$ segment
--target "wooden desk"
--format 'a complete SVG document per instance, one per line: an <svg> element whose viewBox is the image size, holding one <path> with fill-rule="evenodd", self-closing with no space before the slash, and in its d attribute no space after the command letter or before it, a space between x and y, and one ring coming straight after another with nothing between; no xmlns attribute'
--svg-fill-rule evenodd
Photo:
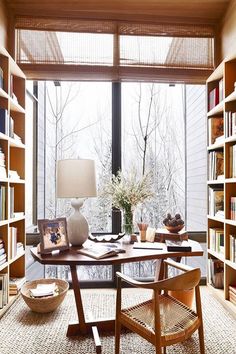
<svg viewBox="0 0 236 354"><path fill-rule="evenodd" d="M114 330L115 323L115 319L94 320L86 322L84 312L81 295L80 285L76 268L77 265L114 265L126 263L153 260L163 260L167 258L173 258L197 256L203 256L203 251L199 243L189 240L192 250L191 252L167 252L165 244L160 244L160 247L163 247L163 250L137 249L133 249L133 245L129 244L122 244L122 248L126 249L126 253L122 253L117 256L98 260L86 256L81 254L77 253L78 247L72 247L68 250L54 255L50 254L46 255L37 254L37 247L31 249L31 253L35 259L42 264L61 265L69 265L71 270L72 282L74 293L78 317L79 322L69 324L67 332L67 336L74 336L74 335L91 333L92 327L97 326L100 331L109 331Z"/></svg>

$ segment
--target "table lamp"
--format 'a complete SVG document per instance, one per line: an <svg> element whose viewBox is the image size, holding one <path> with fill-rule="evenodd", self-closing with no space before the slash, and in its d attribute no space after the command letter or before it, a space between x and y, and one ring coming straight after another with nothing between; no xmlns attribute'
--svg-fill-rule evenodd
<svg viewBox="0 0 236 354"><path fill-rule="evenodd" d="M74 213L68 217L67 222L68 236L70 243L74 246L80 246L87 240L89 232L88 224L86 218L81 214L80 209L84 202L84 198L97 196L95 172L95 165L93 160L85 159L66 159L64 160L59 160L57 164L56 193L58 198L73 198L71 204L74 209Z"/></svg>

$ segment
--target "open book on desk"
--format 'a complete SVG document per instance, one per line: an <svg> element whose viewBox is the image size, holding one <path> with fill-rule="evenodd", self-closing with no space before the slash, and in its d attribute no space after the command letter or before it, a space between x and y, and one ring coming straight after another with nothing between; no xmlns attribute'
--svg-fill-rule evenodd
<svg viewBox="0 0 236 354"><path fill-rule="evenodd" d="M90 257L96 259L101 259L119 255L118 254L118 253L122 253L124 251L122 249L115 247L115 245L112 246L114 247L104 245L94 244L93 245L79 249L77 252L80 254L82 254Z"/></svg>

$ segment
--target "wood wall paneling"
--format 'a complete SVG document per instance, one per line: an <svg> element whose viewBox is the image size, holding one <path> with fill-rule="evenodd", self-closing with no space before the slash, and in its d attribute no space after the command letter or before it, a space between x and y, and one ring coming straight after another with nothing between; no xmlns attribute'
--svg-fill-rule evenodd
<svg viewBox="0 0 236 354"><path fill-rule="evenodd" d="M221 26L220 40L221 42L221 52L220 59L222 60L226 58L227 57L231 57L236 56L236 0L232 0L222 21Z"/></svg>
<svg viewBox="0 0 236 354"><path fill-rule="evenodd" d="M8 49L8 23L9 13L6 8L5 3L3 0L0 0L0 46L5 48Z"/></svg>

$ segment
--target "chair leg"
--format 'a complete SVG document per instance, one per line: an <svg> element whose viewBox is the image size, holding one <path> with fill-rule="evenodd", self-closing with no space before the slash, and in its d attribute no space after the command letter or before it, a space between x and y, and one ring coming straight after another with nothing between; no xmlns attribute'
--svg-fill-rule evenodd
<svg viewBox="0 0 236 354"><path fill-rule="evenodd" d="M156 351L156 354L162 354L162 347L160 346L156 343L155 347Z"/></svg>
<svg viewBox="0 0 236 354"><path fill-rule="evenodd" d="M199 340L200 348L200 352L201 354L205 354L205 350L204 339L203 326L201 325L198 330Z"/></svg>
<svg viewBox="0 0 236 354"><path fill-rule="evenodd" d="M116 319L115 328L115 354L119 354L120 352L120 340L121 326L120 322L117 320Z"/></svg>

